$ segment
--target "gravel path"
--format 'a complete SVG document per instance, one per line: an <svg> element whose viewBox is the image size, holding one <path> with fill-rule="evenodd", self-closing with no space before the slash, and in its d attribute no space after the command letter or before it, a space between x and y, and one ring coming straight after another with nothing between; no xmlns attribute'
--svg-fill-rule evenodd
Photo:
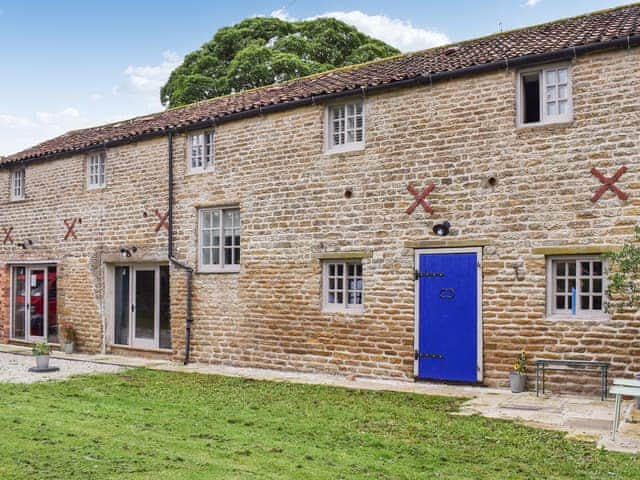
<svg viewBox="0 0 640 480"><path fill-rule="evenodd" d="M31 356L7 353L0 352L0 382L19 383L32 383L40 381L53 380L61 380L74 375L98 373L116 373L125 369L119 366L80 361L65 360L51 357L49 366L61 368L58 372L42 373L37 373L29 372L28 369L35 366L35 359Z"/></svg>

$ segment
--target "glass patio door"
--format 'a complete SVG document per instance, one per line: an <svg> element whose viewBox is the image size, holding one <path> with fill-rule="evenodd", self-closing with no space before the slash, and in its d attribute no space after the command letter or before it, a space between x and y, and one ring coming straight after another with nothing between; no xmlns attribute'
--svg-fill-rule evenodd
<svg viewBox="0 0 640 480"><path fill-rule="evenodd" d="M154 348L158 343L158 310L157 305L159 297L158 293L156 269L136 268L134 276L133 296L134 302L132 310L133 314L133 346L145 348Z"/></svg>
<svg viewBox="0 0 640 480"><path fill-rule="evenodd" d="M13 268L12 291L12 338L29 341L41 341L58 342L57 307L57 272L55 266L17 266Z"/></svg>
<svg viewBox="0 0 640 480"><path fill-rule="evenodd" d="M171 349L171 342L169 288L169 267L164 265L150 266L121 265L114 267L114 277L115 281L114 290L114 343L118 345L128 345L133 347L147 349L156 348Z"/></svg>
<svg viewBox="0 0 640 480"><path fill-rule="evenodd" d="M46 269L35 269L29 269L28 296L29 300L27 304L28 321L29 329L29 340L44 340L46 329L45 321L46 315L46 276Z"/></svg>

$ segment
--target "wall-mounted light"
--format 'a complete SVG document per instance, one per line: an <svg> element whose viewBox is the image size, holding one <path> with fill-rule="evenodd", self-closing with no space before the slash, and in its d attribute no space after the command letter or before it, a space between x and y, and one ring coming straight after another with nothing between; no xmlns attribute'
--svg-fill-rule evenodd
<svg viewBox="0 0 640 480"><path fill-rule="evenodd" d="M26 250L28 248L33 246L33 241L29 239L28 239L23 242L17 243L17 246L21 247L21 248Z"/></svg>
<svg viewBox="0 0 640 480"><path fill-rule="evenodd" d="M129 248L124 248L124 247L120 249L120 255L124 258L128 258L132 256L132 254L136 253L137 251L137 246L133 246Z"/></svg>
<svg viewBox="0 0 640 480"><path fill-rule="evenodd" d="M440 236L443 237L448 235L450 231L450 224L448 221L442 222L444 223L434 225L433 228L433 232L436 236Z"/></svg>

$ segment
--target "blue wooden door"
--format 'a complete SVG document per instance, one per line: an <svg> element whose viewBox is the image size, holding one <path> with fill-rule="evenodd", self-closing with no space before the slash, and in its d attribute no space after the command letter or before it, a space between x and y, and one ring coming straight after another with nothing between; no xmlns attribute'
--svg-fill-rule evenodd
<svg viewBox="0 0 640 480"><path fill-rule="evenodd" d="M476 253L447 253L445 254L420 254L418 265L419 299L418 346L416 354L419 378L451 381L472 382L478 381L478 287L478 259Z"/></svg>

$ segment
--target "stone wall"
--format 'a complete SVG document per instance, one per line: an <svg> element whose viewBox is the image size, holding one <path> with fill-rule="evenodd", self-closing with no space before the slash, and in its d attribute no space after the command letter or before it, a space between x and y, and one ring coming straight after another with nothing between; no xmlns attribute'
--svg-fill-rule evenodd
<svg viewBox="0 0 640 480"><path fill-rule="evenodd" d="M120 248L136 246L138 250L130 261L139 262L149 259L166 259L167 232L163 228L158 234L154 231L157 221L154 210L167 211L167 139L157 139L109 149L107 153L107 183L104 188L89 190L86 186L85 155L77 155L52 161L33 163L26 167L26 197L23 201L9 202L9 188L0 189L0 227L12 227L13 243L0 244L0 265L7 276L9 271L6 262L57 262L58 280L58 322L71 321L78 331L80 351L99 352L103 344L104 293L104 261L118 260ZM3 333L8 333L10 322L8 310L2 306L9 297L8 291L0 301L0 323ZM77 240L70 235L65 241L66 229L64 220L76 219L75 231ZM4 169L0 171L0 185L9 185L10 173ZM19 244L31 239L32 244L23 249ZM0 290L4 278L0 274Z"/></svg>
<svg viewBox="0 0 640 480"><path fill-rule="evenodd" d="M618 246L630 238L640 210L640 96L640 52L636 49L583 56L573 62L574 122L560 125L520 128L515 127L515 71L508 70L366 97L366 148L336 155L323 152L324 107L318 105L222 124L216 128L216 171L187 175L185 135L175 137L176 202L174 227L176 257L192 265L197 265L197 212L200 207L240 205L242 228L242 261L240 273L196 273L194 277L192 359L204 362L409 379L413 377L414 325L414 245L442 246L432 234L432 224L448 219L453 226L447 241L483 243L484 374L487 385L504 385L517 353L524 348L534 357L605 360L614 363L613 376L640 371L640 320L629 313L598 320L550 319L546 314L545 249L563 247L567 253L589 246L596 250ZM71 319L79 325L82 349L95 351L100 347L104 309L104 260L125 245L137 245L139 258L166 257L166 231L155 234L155 209L167 210L167 139L160 138L108 150L108 187L103 191L86 191L82 155L28 166L26 202L12 203L0 197L0 226L14 225L16 241L33 238L35 247L25 250L0 244L0 261L56 259L60 262L60 320ZM324 252L368 252L363 261L365 304L362 313L324 313L321 307L321 256ZM184 355L185 275L172 267L171 302L174 359ZM629 168L618 183L631 197L622 202L609 191L595 205L589 198L601 184L589 171L594 165L609 177L623 164ZM432 216L419 209L410 216L404 212L413 199L406 189L409 182L420 190L432 182L437 186L427 199L435 210ZM77 241L64 241L64 218L82 217ZM523 277L516 278L513 262L522 263ZM9 185L8 172L0 169L0 184ZM0 302L0 324L9 321ZM498 179L494 187L485 184L489 174ZM570 389L582 389L582 377Z"/></svg>
<svg viewBox="0 0 640 480"><path fill-rule="evenodd" d="M640 67L637 49L582 57L573 63L574 122L544 127L515 128L515 71L505 71L372 96L366 99L366 149L342 154L323 153L323 106L317 106L220 125L216 131L216 172L185 176L184 144L176 143L178 255L195 265L198 207L240 204L242 219L242 271L238 274L197 274L195 281L193 358L206 362L405 378L413 378L414 286L414 250L408 246L433 241L432 224L449 219L453 228L449 240L484 242L483 293L485 383L504 386L518 352L525 348L531 357L591 359L613 362L615 376L640 370L640 322L633 315L618 315L606 320L547 319L544 247L566 247L566 252L578 252L583 246L610 248L630 239L639 210L640 151L638 138ZM323 313L321 307L321 266L317 256L324 251L371 251L371 257L364 259L365 307L364 313ZM594 165L609 177L622 165L629 166L619 185L632 195L625 203L608 191L595 205L589 199L601 184L589 171ZM404 212L413 199L405 190L409 182L421 189L432 181L437 185L427 201L436 209L432 216L419 209L410 217ZM516 279L513 262L523 263L524 278ZM585 382L597 386L586 377L576 376L576 390ZM489 174L498 178L495 187L485 184ZM343 196L346 189L354 191L351 199Z"/></svg>

